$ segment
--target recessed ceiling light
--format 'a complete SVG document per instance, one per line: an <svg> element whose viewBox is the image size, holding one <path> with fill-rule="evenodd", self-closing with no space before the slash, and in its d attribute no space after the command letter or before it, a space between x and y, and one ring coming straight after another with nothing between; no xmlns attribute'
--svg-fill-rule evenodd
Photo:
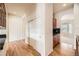
<svg viewBox="0 0 79 59"><path fill-rule="evenodd" d="M16 15L16 12L14 11L11 13Z"/></svg>
<svg viewBox="0 0 79 59"><path fill-rule="evenodd" d="M61 6L65 6L64 7L68 4L64 4Z"/></svg>
<svg viewBox="0 0 79 59"><path fill-rule="evenodd" d="M25 14L21 17L25 18L26 16L26 14Z"/></svg>

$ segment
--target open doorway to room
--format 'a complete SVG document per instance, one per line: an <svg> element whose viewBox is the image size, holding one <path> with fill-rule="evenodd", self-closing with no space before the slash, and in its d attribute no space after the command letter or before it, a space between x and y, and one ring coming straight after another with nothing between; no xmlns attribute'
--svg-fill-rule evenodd
<svg viewBox="0 0 79 59"><path fill-rule="evenodd" d="M67 56L70 55L74 55L75 54L74 51L74 32L73 27L74 13L74 4L60 3L54 3L53 6L53 51L52 55L56 56L56 55L60 56L59 55Z"/></svg>

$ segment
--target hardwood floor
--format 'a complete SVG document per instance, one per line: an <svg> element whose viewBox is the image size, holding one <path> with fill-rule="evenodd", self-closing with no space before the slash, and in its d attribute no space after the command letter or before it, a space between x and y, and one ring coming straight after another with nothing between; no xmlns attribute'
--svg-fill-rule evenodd
<svg viewBox="0 0 79 59"><path fill-rule="evenodd" d="M7 56L40 56L40 53L39 53L31 46L25 43L24 40L20 40L18 41L12 42L8 44L8 47L6 53Z"/></svg>
<svg viewBox="0 0 79 59"><path fill-rule="evenodd" d="M58 45L54 48L53 52L48 56L75 56L75 51L76 50L72 49L72 46L64 43Z"/></svg>

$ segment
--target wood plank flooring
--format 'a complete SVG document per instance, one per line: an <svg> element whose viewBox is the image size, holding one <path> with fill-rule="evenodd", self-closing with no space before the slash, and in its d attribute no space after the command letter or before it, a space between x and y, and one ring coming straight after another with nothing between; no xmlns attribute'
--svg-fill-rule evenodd
<svg viewBox="0 0 79 59"><path fill-rule="evenodd" d="M24 40L20 40L18 41L12 42L8 44L8 47L6 52L6 56L40 56L40 53L39 53L31 46L25 43Z"/></svg>
<svg viewBox="0 0 79 59"><path fill-rule="evenodd" d="M49 56L75 56L75 51L76 50L72 49L71 45L66 44L62 43L64 44L60 44L55 47L53 51Z"/></svg>

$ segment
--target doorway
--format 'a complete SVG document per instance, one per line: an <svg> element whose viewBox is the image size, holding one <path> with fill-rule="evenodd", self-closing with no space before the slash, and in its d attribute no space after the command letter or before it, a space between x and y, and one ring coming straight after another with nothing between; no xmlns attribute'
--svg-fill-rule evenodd
<svg viewBox="0 0 79 59"><path fill-rule="evenodd" d="M74 16L73 16L74 15L74 12L73 9L74 9L74 7L73 4L66 4L66 3L63 3L63 4L62 3L55 3L53 4L53 49L54 51L53 51L53 55L74 55L74 50L73 50L73 46L75 45L73 43L74 43L74 30L73 30L73 20L74 20ZM69 53L66 53L67 51L69 51ZM66 52L65 51L66 51Z"/></svg>

